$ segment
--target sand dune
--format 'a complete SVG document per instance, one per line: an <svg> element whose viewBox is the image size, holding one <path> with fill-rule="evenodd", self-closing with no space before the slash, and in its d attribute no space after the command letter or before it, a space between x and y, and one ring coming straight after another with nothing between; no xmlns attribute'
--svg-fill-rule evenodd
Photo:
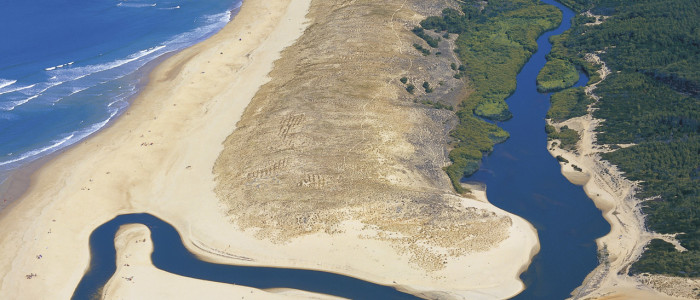
<svg viewBox="0 0 700 300"><path fill-rule="evenodd" d="M262 99L274 100L273 88L308 86L307 95L313 95L328 85L294 81L301 69L287 69L292 58L304 60L283 48L305 46L312 55L333 57L335 49L294 42L315 36L301 33L323 34L318 27L333 25L333 13L352 12L351 16L365 17L378 32L398 39L386 51L406 52L410 44L401 41L418 17L409 4L376 1L367 3L299 0L246 0L238 16L218 34L165 60L151 74L149 83L126 114L105 130L47 163L33 176L30 190L0 216L0 269L4 270L0 286L3 297L15 299L69 298L89 263L88 238L93 229L120 213L149 212L174 225L183 237L187 247L203 259L222 263L307 268L340 273L412 291L425 297L464 297L472 299L506 298L523 289L518 277L538 247L535 230L524 220L490 205L479 190L467 198L452 194L445 174L421 169L400 159L420 150L403 135L429 120L417 110L395 103L394 93L398 87L379 74L379 88L359 92L376 91L382 106L360 105L372 112L372 126L403 128L397 131L367 132L368 141L362 140L363 131L329 131L329 139L366 142L356 151L350 148L351 162L346 167L364 164L357 174L378 169L372 163L386 154L391 161L385 174L370 174L368 186L392 188L380 195L392 199L387 207L376 201L364 204L348 199L349 206L332 206L336 212L351 211L342 218L294 235L263 234L271 228L247 224L242 216L231 212L231 198L221 188L225 178L242 172L263 180L284 163L275 162L247 173L250 163L240 151L226 152L239 134L249 133L257 114L274 114ZM264 292L246 288L221 286L163 274L144 262L135 276L152 277L153 284L166 286L174 284L217 292L252 293L266 297ZM296 187L334 187L334 179L313 173L294 182ZM128 288L128 282L118 281L124 274L118 273L108 288L108 294L128 297L145 291ZM401 200L398 196L404 197L407 213L392 223L391 214L371 215L381 209L396 209ZM282 121L282 130L293 134L293 127L310 120L295 116ZM366 128L364 122L351 122L359 116L355 110L341 121L349 121L347 129ZM282 224L281 233L299 233L297 224ZM362 181L353 181L356 195L373 196L362 189ZM308 166L291 165L300 173L317 161L302 155ZM439 151L429 151L436 162L444 162L445 156ZM341 61L347 68L361 66L362 62ZM351 37L339 48L359 45ZM376 138L393 140L395 144L375 144ZM358 84L350 76L337 83ZM275 295L297 297L298 293L287 291ZM338 195L350 197L354 191L346 189ZM447 220L431 218L431 209ZM450 220L459 220L458 227L446 226ZM308 202L289 202L289 206L304 206ZM443 231L451 233L448 238L438 235ZM424 198L418 202L410 200L417 195ZM270 122L279 131L279 120ZM368 155L375 146L378 155ZM235 259L244 255L253 261ZM314 126L323 127L322 117ZM227 160L217 162L223 152ZM391 194L404 188L404 194ZM246 120L234 131L239 120ZM145 234L136 228L133 234ZM475 233L467 236L459 230ZM362 93L357 98L367 102ZM322 215L325 205L316 214ZM387 120L399 120L389 125Z"/></svg>

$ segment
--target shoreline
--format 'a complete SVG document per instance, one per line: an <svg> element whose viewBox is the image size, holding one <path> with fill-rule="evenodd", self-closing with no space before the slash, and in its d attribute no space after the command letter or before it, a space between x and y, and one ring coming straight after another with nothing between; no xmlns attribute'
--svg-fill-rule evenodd
<svg viewBox="0 0 700 300"><path fill-rule="evenodd" d="M231 221L223 216L224 207L214 193L215 179L211 168L223 149L222 142L229 136L251 100L270 79L268 75L284 49L294 43L307 28L311 0L246 0L234 20L208 39L174 54L154 68L148 77L149 82L128 109L115 122L51 159L32 175L28 191L8 209L0 211L0 226L7 228L0 235L0 267L7 272L0 279L0 290L9 297L44 298L49 297L69 298L89 263L89 236L95 228L119 214L147 212L166 220L179 231L187 248L201 258L231 264L255 264L320 270L347 275L382 284L423 292L425 296L470 296L480 299L502 298L515 295L525 287L518 276L529 263L539 244L534 229L523 219L493 207L484 199L474 200L449 195L445 197L510 218L515 225L508 227L511 236L492 250L466 255L450 261L448 273L428 274L413 267L407 257L396 258L396 249L379 241L362 239L355 235L351 243L343 245L343 236L309 235L282 245L259 240L247 230L231 230ZM373 259L392 258L384 270L375 270L378 264L370 260L360 263L347 264L349 254ZM250 263L206 253L203 248L245 256L254 254L258 261ZM308 250L310 245L327 247L322 263ZM441 274L459 274L465 277L449 278L450 282L442 284ZM349 222L350 235L366 231ZM464 276L464 265L475 269ZM26 274L37 274L29 280Z"/></svg>
<svg viewBox="0 0 700 300"><path fill-rule="evenodd" d="M152 82L178 79L170 73L162 74L165 70L173 68L173 61L177 61L175 70L181 72L182 65L200 52L216 50L204 48L209 44L221 41L228 32L236 30L240 33L257 23L265 29L246 33L251 42L241 42L250 50L257 49L258 44L265 41L278 23L282 22L282 13L291 1L277 1L272 4L263 4L259 1L247 0L240 9L252 9L250 13L241 13L220 31L204 41L172 54L168 59L158 58L163 61L154 67L147 79L149 83L139 93L128 109L109 126L105 127L90 137L77 143L44 161L31 176L28 188L19 201L14 201L9 208L0 212L0 222L6 229L0 236L0 251L3 255L0 263L6 271L0 282L4 295L13 295L17 298L44 298L49 297L70 298L89 261L89 250L88 237L92 230L101 224L119 214L150 210L122 193L95 192L101 196L123 196L116 198L90 202L91 197L79 194L99 189L89 185L93 182L105 181L117 174L106 171L101 172L93 169L105 165L106 159L91 157L92 163L81 159L88 153L106 148L128 148L119 144L132 137L123 137L126 131L128 136L141 123L149 119L157 120L158 116L146 116L163 107L151 99L145 99L154 89ZM254 68L254 74L249 74L258 82L248 89L248 101L258 86L262 85L276 55L286 46L283 42L291 42L288 38L268 45L267 52L262 54L267 64ZM239 51L227 51L234 61L248 61L242 46ZM240 116L246 104L241 98L237 103L230 105ZM275 18L254 20L259 9L265 10ZM119 189L118 185L129 185L130 173L119 174L126 182L113 183L111 187ZM234 128L235 120L225 127L221 140ZM112 167L118 168L120 161L112 159ZM138 156L124 157L127 161L138 158ZM24 278L31 273L37 276L31 279ZM192 103L189 108L195 108L199 103ZM186 118L187 111L178 115ZM131 150L140 150L138 144ZM299 26L303 19L290 20L299 22ZM90 211L90 217L84 214ZM193 120L185 118L184 122Z"/></svg>
<svg viewBox="0 0 700 300"><path fill-rule="evenodd" d="M6 209L11 209L12 204L23 196L31 187L33 175L40 170L47 164L64 153L99 134L104 130L110 127L116 122L125 114L130 111L132 105L138 98L144 88L148 85L149 79L149 74L159 65L164 61L187 48L179 50L165 53L145 64L129 75L139 77L138 82L135 83L137 92L126 100L129 104L126 110L117 115L101 128L79 141L64 148L58 150L52 153L38 158L16 169L9 171L7 179L0 184L0 191L4 192L3 200L7 200L6 205L0 204L0 219Z"/></svg>
<svg viewBox="0 0 700 300"><path fill-rule="evenodd" d="M562 175L572 183L583 187L584 191L601 212L604 218L611 226L610 232L596 240L600 263L586 278L582 284L572 292L573 298L592 297L596 299L656 299L687 299L670 296L643 283L641 277L627 275L630 266L640 257L644 247L656 235L647 231L644 224L645 220L640 208L641 201L635 197L635 192L638 187L637 183L629 181L617 167L602 159L599 154L611 150L596 143L596 128L601 121L592 117L592 104L588 110L588 114L561 122L553 122L547 118L547 123L558 128L566 126L578 132L581 137L573 151L568 151L552 145L556 140L548 141L547 148L552 157L563 156L568 162L559 162ZM599 97L594 94L595 87L611 73L605 63L595 54L587 54L586 59L593 63L600 65L599 73L601 80L585 87L586 94L598 101ZM573 165L578 166L582 171L574 170ZM629 145L617 145L623 147Z"/></svg>
<svg viewBox="0 0 700 300"><path fill-rule="evenodd" d="M22 197L30 187L33 174L42 168L42 166L63 153L98 134L115 123L124 114L131 110L131 106L148 84L149 80L149 75L163 62L174 55L191 47L202 42L218 32L218 31L212 33L207 37L196 40L190 45L184 48L163 53L125 76L133 76L139 79L134 84L137 91L125 100L128 104L127 108L110 120L105 125L81 140L47 155L39 157L15 169L5 171L7 175L6 181L0 182L0 195L4 195L0 203L0 216L2 215L2 211L11 206L14 201ZM228 10L230 15L229 24L240 11L243 1L238 2L234 2Z"/></svg>

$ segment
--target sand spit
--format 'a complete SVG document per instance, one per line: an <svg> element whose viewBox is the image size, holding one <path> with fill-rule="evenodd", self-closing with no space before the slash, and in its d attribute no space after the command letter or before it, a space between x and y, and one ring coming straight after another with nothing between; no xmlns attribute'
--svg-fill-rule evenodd
<svg viewBox="0 0 700 300"><path fill-rule="evenodd" d="M656 275L631 276L627 275L631 265L639 259L645 246L651 239L660 238L678 243L671 237L646 231L644 224L644 217L640 209L641 201L635 197L635 191L638 187L637 183L627 180L621 171L600 157L600 153L611 151L607 145L597 145L595 130L602 120L592 118L593 109L591 105L588 115L574 118L556 124L549 119L548 123L558 128L565 126L577 131L581 138L573 151L568 151L552 145L558 140L549 141L548 147L552 156L563 156L569 163L561 163L562 173L572 183L582 185L586 193L602 211L604 217L611 225L611 232L597 240L600 260L600 265L589 274L582 284L573 294L573 299L693 299L692 286L700 286L697 280L682 278L674 278ZM590 62L600 66L599 73L601 80L584 88L587 94L597 102L600 98L594 92L597 85L609 75L610 71L596 53L589 53L584 57ZM623 148L631 145L616 145ZM574 166L579 167L581 171L575 170Z"/></svg>
<svg viewBox="0 0 700 300"><path fill-rule="evenodd" d="M169 58L153 71L150 82L126 114L110 127L47 163L33 178L28 192L0 216L0 269L4 270L0 283L1 295L14 299L69 298L89 263L88 236L98 226L121 213L148 212L172 224L182 235L186 246L205 260L223 263L306 268L340 273L388 285L394 285L427 298L495 299L511 297L524 287L518 278L538 248L536 232L525 220L492 206L478 190L467 198L455 195L441 169L447 162L444 146L452 112L421 106L404 96L397 76L419 55L410 45L416 38L409 30L422 18L413 2L375 1L245 0L239 15L217 35ZM268 297L263 291L225 286L162 274L143 258L148 249L129 246L134 237L147 234L136 227L124 230L120 236L121 251L139 253L138 268L122 268L106 289L110 299L154 292L138 289L141 277L154 277L149 286L177 285L194 289L212 289L213 293L235 291ZM275 295L298 297L300 292L286 290Z"/></svg>
<svg viewBox="0 0 700 300"><path fill-rule="evenodd" d="M154 268L150 256L153 251L153 245L148 227L140 224L129 224L121 227L115 238L115 245L117 252L117 269L114 275L106 285L102 294L102 299L230 299L232 295L243 295L247 299L342 299L302 291L284 290L263 291L258 289L230 284L225 284L179 276Z"/></svg>

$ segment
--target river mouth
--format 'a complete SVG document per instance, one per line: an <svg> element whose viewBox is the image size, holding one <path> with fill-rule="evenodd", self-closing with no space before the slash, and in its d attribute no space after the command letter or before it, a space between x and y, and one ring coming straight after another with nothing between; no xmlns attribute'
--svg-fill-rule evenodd
<svg viewBox="0 0 700 300"><path fill-rule="evenodd" d="M537 39L538 50L529 60L517 76L517 90L506 100L514 117L498 125L510 133L510 137L505 143L494 145L494 151L484 159L480 170L465 180L486 183L488 200L498 207L524 218L534 225L538 232L541 249L526 272L521 275L527 289L512 299L568 299L574 290L582 284L585 278L598 264L596 239L608 233L611 227L581 187L571 183L561 174L559 162L547 151L547 136L544 130L546 113L550 106L550 93L537 92L536 78L546 61L545 57L551 50L550 37L560 34L569 29L574 12L554 0L541 0L547 4L554 5L564 13L561 25L556 29L545 33ZM589 77L580 72L580 78L575 86L585 86Z"/></svg>

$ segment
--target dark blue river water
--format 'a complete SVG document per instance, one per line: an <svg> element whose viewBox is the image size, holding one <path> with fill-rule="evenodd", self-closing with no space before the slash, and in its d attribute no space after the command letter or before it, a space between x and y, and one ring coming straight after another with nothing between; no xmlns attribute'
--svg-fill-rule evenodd
<svg viewBox="0 0 700 300"><path fill-rule="evenodd" d="M545 116L550 104L549 95L537 92L535 79L545 62L545 56L551 49L549 37L560 34L569 28L574 12L552 0L541 0L562 9L564 18L560 27L541 36L537 41L539 48L517 76L517 90L507 101L514 116L511 120L498 124L512 135L505 143L496 145L493 152L485 158L481 170L466 180L486 183L488 199L495 205L528 220L537 228L542 249L522 277L528 288L514 299L565 299L598 264L595 239L609 232L609 225L581 188L570 183L561 175L558 162L546 151ZM154 244L153 263L159 269L189 277L261 288L286 287L356 299L416 299L392 288L337 274L306 270L221 265L200 261L183 246L179 234L168 224L148 214L131 214L119 216L95 230L90 237L91 257L90 268L75 291L73 299L88 299L95 295L116 270L114 236L122 224L141 223L149 227ZM585 85L587 78L582 74L577 86Z"/></svg>
<svg viewBox="0 0 700 300"><path fill-rule="evenodd" d="M583 191L582 187L571 184L561 174L558 162L546 150L547 137L544 130L546 113L550 106L549 93L539 93L536 88L536 76L546 62L545 56L552 50L548 40L551 36L560 34L570 28L574 12L554 0L542 0L542 2L556 6L563 11L563 20L559 28L544 34L538 38L538 52L533 55L518 75L516 92L506 100L513 114L513 118L499 125L510 133L510 138L504 143L495 146L493 152L483 160L481 169L466 180L482 182L487 185L487 197L492 204L526 219L537 228L541 249L526 272L521 277L527 286L526 290L513 299L565 299L598 264L595 239L608 233L611 227L603 218L601 213ZM588 78L583 73L576 86L584 86Z"/></svg>
<svg viewBox="0 0 700 300"><path fill-rule="evenodd" d="M226 265L211 263L200 260L185 248L177 231L169 224L149 214L128 214L119 216L97 228L90 236L91 259L90 267L74 292L73 299L92 299L106 283L116 270L116 251L114 245L114 237L120 226L125 224L140 223L149 227L154 245L154 251L151 257L154 265L159 269L172 273L194 278L266 289L273 288L291 288L355 299L419 299L411 295L400 292L391 287L379 285L342 275L310 270Z"/></svg>

